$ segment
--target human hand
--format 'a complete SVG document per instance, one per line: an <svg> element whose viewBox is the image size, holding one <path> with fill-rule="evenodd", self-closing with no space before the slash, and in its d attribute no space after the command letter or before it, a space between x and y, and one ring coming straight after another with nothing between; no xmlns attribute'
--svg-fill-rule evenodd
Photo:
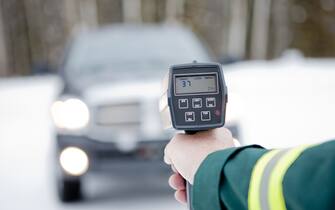
<svg viewBox="0 0 335 210"><path fill-rule="evenodd" d="M233 147L240 144L235 140L238 143L234 143L234 140L229 130L225 128L219 128L217 129L211 129L213 130L199 132L193 135L182 134L178 134L174 136L174 137L165 148L165 152L164 161L168 164L172 166L172 169L175 173L169 178L169 183L172 188L176 190L175 195L176 199L180 202L185 203L186 201L186 187L185 180L192 184L194 179L195 174L203 160L211 153L220 150L227 148Z"/></svg>

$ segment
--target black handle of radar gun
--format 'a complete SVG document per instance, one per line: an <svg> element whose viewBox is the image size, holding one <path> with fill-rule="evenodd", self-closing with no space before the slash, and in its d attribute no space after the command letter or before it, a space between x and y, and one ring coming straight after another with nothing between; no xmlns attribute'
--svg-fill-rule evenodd
<svg viewBox="0 0 335 210"><path fill-rule="evenodd" d="M186 182L186 189L187 201L187 205L189 210L193 210L192 201L192 194L191 196L192 189L192 185L188 182Z"/></svg>
<svg viewBox="0 0 335 210"><path fill-rule="evenodd" d="M188 208L189 210L193 210L192 201L192 185L188 182L186 180L186 190L187 202ZM195 131L185 130L185 134L190 135L192 135L198 132L199 131Z"/></svg>

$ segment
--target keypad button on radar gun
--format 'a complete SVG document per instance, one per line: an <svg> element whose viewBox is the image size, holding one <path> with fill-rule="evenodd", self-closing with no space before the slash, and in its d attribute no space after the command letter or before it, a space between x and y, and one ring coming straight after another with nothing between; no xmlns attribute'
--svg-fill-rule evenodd
<svg viewBox="0 0 335 210"><path fill-rule="evenodd" d="M163 81L162 88L162 94L159 107L163 123L165 128L173 128L177 130L184 130L186 134L192 135L199 131L203 131L224 126L225 120L225 114L227 99L227 90L221 65L217 63L200 63L194 62L192 63L176 65L171 66ZM187 198L189 209L193 210L191 194L192 194L192 186L187 182Z"/></svg>

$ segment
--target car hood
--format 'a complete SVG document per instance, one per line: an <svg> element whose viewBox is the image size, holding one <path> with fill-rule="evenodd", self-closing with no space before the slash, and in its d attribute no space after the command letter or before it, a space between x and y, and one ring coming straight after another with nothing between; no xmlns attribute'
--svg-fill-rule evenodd
<svg viewBox="0 0 335 210"><path fill-rule="evenodd" d="M158 100L161 90L161 85L159 79L152 79L154 80L136 82L132 81L122 82L114 82L98 84L91 86L83 91L82 96L84 98L85 102L93 106L96 105L122 103L130 101L145 101L154 99Z"/></svg>

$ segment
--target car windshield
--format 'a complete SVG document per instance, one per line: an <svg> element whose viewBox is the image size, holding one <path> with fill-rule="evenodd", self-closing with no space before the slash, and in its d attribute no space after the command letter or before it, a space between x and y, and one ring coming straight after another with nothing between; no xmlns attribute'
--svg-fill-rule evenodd
<svg viewBox="0 0 335 210"><path fill-rule="evenodd" d="M85 82L99 82L103 79L125 79L159 77L166 72L170 65L174 64L190 62L194 60L205 61L210 61L204 49L193 35L186 30L167 30L163 27L157 27L144 30L139 28L124 30L109 29L100 31L96 33L84 35L77 39L72 47L67 61L65 65L65 71L68 77L74 82L81 78L81 83Z"/></svg>

